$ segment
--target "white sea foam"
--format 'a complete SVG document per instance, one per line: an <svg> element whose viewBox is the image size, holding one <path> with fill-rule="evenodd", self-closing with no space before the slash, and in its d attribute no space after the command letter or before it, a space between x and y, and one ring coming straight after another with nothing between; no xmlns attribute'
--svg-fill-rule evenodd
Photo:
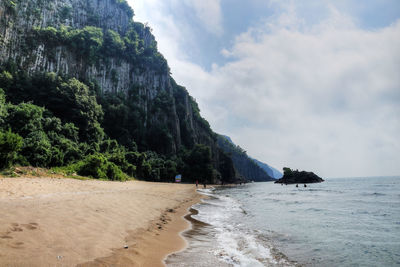
<svg viewBox="0 0 400 267"><path fill-rule="evenodd" d="M215 237L216 245L213 252L216 257L221 261L233 266L264 266L289 265L284 263L284 259L279 261L275 260L271 251L271 246L263 240L258 239L256 234L249 229L245 228L243 223L246 219L246 213L240 203L231 197L218 194L213 194L213 192L204 192L211 198L204 199L202 203L193 207L200 212L192 217L211 225L215 231Z"/></svg>
<svg viewBox="0 0 400 267"><path fill-rule="evenodd" d="M398 246L400 239L398 234L400 230L400 177L386 177L388 178L336 179L329 179L324 183L311 185L305 189L292 186L281 186L270 183L259 183L244 186L199 190L210 197L194 207L200 212L193 218L208 224L194 224L194 228L185 236L189 241L189 248L170 260L167 265L172 267L191 266L201 267L254 266L375 266L378 261L380 266L400 266L400 256Z"/></svg>

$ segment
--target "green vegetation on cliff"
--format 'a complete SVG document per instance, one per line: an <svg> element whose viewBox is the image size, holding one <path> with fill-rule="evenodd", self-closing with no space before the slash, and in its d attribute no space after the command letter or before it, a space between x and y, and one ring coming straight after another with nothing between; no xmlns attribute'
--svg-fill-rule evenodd
<svg viewBox="0 0 400 267"><path fill-rule="evenodd" d="M116 31L109 29L104 29L92 26L86 26L81 29L75 29L62 25L58 28L51 26L43 28L34 28L30 36L30 46L34 46L43 43L50 48L54 48L58 46L67 46L79 58L85 58L89 64L100 63L100 60L106 62L107 58L114 57L126 60L130 63L135 64L143 68L148 68L155 69L161 73L170 71L167 62L163 56L157 49L157 43L154 39L149 45L145 46L144 40L140 38L138 33L144 32L150 34L151 29L143 24L138 22L131 22L126 33L123 37Z"/></svg>
<svg viewBox="0 0 400 267"><path fill-rule="evenodd" d="M144 122L130 98L111 94L98 95L101 105L97 101L95 88L88 86L74 78L66 79L52 73L38 74L30 77L20 71L13 73L3 70L0 74L0 85L6 88L7 96L14 103L6 102L4 91L0 90L0 153L4 160L2 168L9 167L11 163L45 167L68 166L68 171L97 178L108 178L114 180L123 180L130 176L153 181L171 181L178 172L183 173L186 181L198 179L210 181L215 176L210 147L201 144L197 144L187 148L183 146L177 155L167 151L171 141L168 131L159 124L150 127L149 131L139 127ZM154 108L169 108L162 100L157 100ZM228 177L232 174L232 170L226 169L227 174L219 174ZM140 153L134 138L140 141ZM155 131L153 127L160 127Z"/></svg>
<svg viewBox="0 0 400 267"><path fill-rule="evenodd" d="M56 2L41 0L17 0L12 6L0 4L0 13L5 15L0 22L0 41L6 45L0 47L0 153L4 163L0 168L5 168L15 164L43 167L60 167L67 172L90 176L100 179L125 180L130 177L154 181L172 181L177 173L183 174L183 181L235 182L235 171L230 157L216 146L216 137L207 121L202 118L197 104L184 88L175 83L169 73L169 67L164 57L157 51L157 44L149 27L141 23L132 21L133 12L124 0L84 1L73 0ZM122 17L111 16L122 13Z"/></svg>

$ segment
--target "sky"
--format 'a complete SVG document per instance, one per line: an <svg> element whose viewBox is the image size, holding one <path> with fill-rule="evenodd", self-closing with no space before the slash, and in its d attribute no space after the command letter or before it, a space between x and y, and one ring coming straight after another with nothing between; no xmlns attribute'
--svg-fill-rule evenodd
<svg viewBox="0 0 400 267"><path fill-rule="evenodd" d="M168 61L173 78L181 85L185 86L198 103L203 117L207 119L215 132L229 136L251 156L280 170L284 167L314 172L323 177L351 177L400 175L400 1L396 0L302 0L128 0L135 13L134 20L149 24L158 43L158 48Z"/></svg>

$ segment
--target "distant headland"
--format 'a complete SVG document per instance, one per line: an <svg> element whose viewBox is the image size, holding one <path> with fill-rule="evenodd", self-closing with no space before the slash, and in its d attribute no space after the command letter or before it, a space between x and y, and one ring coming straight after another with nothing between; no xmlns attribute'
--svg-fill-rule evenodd
<svg viewBox="0 0 400 267"><path fill-rule="evenodd" d="M324 181L323 179L312 172L301 171L295 170L291 170L290 168L284 167L283 169L284 173L283 177L275 182L275 183L288 184L300 184L315 183L319 183Z"/></svg>

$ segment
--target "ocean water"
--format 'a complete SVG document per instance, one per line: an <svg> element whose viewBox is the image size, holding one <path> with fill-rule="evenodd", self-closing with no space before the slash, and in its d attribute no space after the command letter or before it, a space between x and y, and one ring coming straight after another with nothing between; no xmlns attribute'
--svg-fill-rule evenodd
<svg viewBox="0 0 400 267"><path fill-rule="evenodd" d="M371 266L400 266L400 177L376 177L374 178L347 178L329 179L319 184L311 184L307 187L291 185L284 185L269 183L253 183L240 186L200 190L209 197L191 208L191 215L186 217L192 222L192 228L182 234L188 241L188 248L167 258L166 262L167 266Z"/></svg>

